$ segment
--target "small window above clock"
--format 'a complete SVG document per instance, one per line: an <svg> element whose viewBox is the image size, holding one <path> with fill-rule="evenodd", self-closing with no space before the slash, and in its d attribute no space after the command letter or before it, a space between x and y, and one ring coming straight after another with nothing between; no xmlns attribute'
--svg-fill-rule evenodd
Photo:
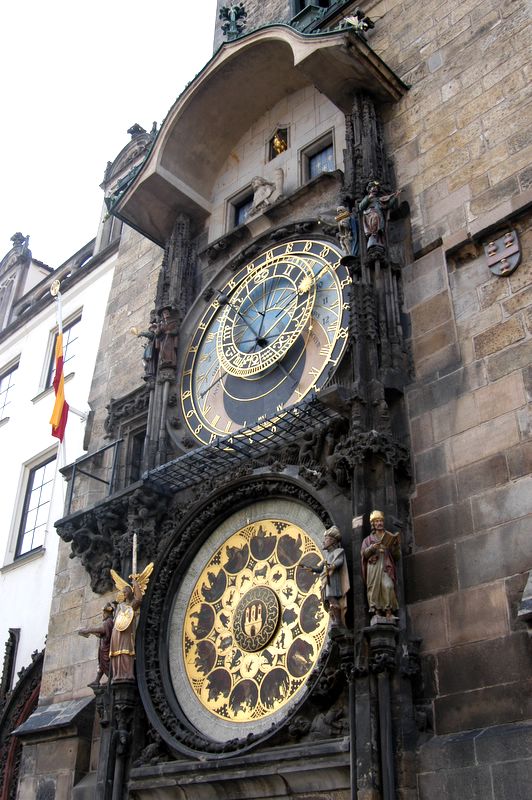
<svg viewBox="0 0 532 800"><path fill-rule="evenodd" d="M248 186L242 191L229 200L228 205L228 213L227 217L228 223L228 228L231 229L243 224L247 221L253 202L254 193L252 188Z"/></svg>
<svg viewBox="0 0 532 800"><path fill-rule="evenodd" d="M331 131L306 147L301 152L300 168L301 170L301 182L304 183L313 179L325 172L331 172L335 170L335 158L333 136Z"/></svg>

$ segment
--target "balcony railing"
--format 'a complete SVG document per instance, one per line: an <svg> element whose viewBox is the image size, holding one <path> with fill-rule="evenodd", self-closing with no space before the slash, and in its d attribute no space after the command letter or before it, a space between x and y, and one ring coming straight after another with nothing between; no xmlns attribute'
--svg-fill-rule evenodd
<svg viewBox="0 0 532 800"><path fill-rule="evenodd" d="M94 452L81 457L61 471L68 478L69 482L66 504L65 515L70 515L75 504L84 498L83 507L91 505L109 496L118 488L117 483L120 449L123 440L119 439L105 446ZM89 480L81 481L81 476Z"/></svg>

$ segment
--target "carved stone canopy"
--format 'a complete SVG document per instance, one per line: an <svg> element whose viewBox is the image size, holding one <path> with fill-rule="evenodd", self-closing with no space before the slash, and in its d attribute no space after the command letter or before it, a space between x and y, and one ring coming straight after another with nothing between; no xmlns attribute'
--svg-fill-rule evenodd
<svg viewBox="0 0 532 800"><path fill-rule="evenodd" d="M161 246L168 239L177 213L187 214L195 224L202 225L211 212L210 198L216 176L235 143L264 112L289 94L307 86L314 86L347 114L351 112L353 93L363 90L383 102L396 101L407 89L401 81L356 33L346 30L309 35L302 34L285 25L271 25L252 32L222 46L203 70L178 99L168 114L151 151L140 172L116 203L115 214ZM201 138L195 134L200 128L205 133Z"/></svg>

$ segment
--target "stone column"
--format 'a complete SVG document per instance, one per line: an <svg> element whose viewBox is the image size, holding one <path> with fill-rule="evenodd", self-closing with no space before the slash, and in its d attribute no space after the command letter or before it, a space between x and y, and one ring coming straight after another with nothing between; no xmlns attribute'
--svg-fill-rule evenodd
<svg viewBox="0 0 532 800"><path fill-rule="evenodd" d="M369 644L369 668L376 677L378 702L380 765L382 792L382 800L396 800L395 786L394 741L392 727L392 719L390 677L397 664L397 652L398 628L394 625L384 623L371 626L365 629L364 634Z"/></svg>

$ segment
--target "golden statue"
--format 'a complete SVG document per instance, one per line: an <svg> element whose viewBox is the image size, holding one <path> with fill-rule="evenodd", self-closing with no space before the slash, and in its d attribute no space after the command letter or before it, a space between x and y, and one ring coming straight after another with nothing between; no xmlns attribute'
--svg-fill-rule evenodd
<svg viewBox="0 0 532 800"><path fill-rule="evenodd" d="M272 141L272 147L276 155L278 155L287 150L288 145L286 140L278 129L274 135Z"/></svg>
<svg viewBox="0 0 532 800"><path fill-rule="evenodd" d="M139 609L148 584L149 578L155 565L150 562L140 574L136 573L136 564L134 564L131 585L112 569L110 570L117 592L116 597L117 605L110 642L111 677L113 682L130 681L135 679L134 671L135 653L135 636Z"/></svg>

